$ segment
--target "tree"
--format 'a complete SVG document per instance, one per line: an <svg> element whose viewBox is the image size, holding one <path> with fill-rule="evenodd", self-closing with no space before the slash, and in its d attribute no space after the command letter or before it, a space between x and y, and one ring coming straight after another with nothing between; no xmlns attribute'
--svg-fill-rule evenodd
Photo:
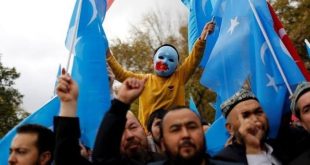
<svg viewBox="0 0 310 165"><path fill-rule="evenodd" d="M15 80L21 75L15 70L17 69L13 68L4 67L0 61L0 137L4 136L4 135L24 118L29 115L28 113L23 110L19 107L22 102L23 95L20 94L18 90L13 87L14 83L14 79Z"/></svg>
<svg viewBox="0 0 310 165"><path fill-rule="evenodd" d="M309 59L307 56L307 54L304 41L307 37L310 37L310 20L309 22L310 14L310 0L275 0L272 4L285 28L286 29L289 36L296 47L298 52L301 57L305 62L309 63ZM310 67L308 63L307 67L310 71Z"/></svg>
<svg viewBox="0 0 310 165"><path fill-rule="evenodd" d="M178 22L173 22L173 19L167 20L164 16L158 15L159 12L152 12L147 14L139 25L143 26L132 26L131 35L129 39L125 42L118 38L113 40L110 48L120 64L125 68L134 72L147 73L153 73L153 53L157 47L165 43L173 44L179 51L181 62L188 56L188 50L187 25L185 20ZM195 73L186 85L186 97L188 101L190 93L192 95L196 103L198 109L202 115L208 122L212 122L214 118L214 109L208 104L215 101L215 94L204 87L200 85L199 81L202 73L202 69L197 69ZM131 107L134 113L137 114L138 106L138 100ZM184 18L183 16L178 18ZM175 29L171 28L175 26Z"/></svg>

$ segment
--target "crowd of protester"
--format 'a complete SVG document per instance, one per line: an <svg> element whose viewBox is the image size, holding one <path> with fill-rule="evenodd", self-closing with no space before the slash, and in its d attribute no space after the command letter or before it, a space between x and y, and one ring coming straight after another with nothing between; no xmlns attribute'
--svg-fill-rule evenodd
<svg viewBox="0 0 310 165"><path fill-rule="evenodd" d="M189 78L191 73L185 71L192 65L198 65L205 46L205 37L214 30L214 23L207 23L191 54L179 68L178 65L178 54L175 48L170 45L165 45L156 50L154 56L154 68L157 75L141 75L122 70L115 60L110 52L107 58L113 73L117 72L115 79L121 79L122 83L115 97L111 101L111 107L104 116L99 127L93 148L86 146L80 141L81 133L79 121L77 114L78 85L64 69L57 85L57 94L61 102L60 114L54 117L54 132L44 127L34 124L28 124L18 127L16 135L11 143L10 154L8 161L9 165L46 165L50 164L63 165L85 165L89 164L104 165L204 165L212 164L219 165L236 165L240 164L259 165L273 165L290 164L297 165L310 164L310 82L304 82L298 85L291 99L291 111L299 120L299 126L293 126L284 118L277 138L273 139L268 138L269 125L267 117L257 97L250 91L246 89L242 89L221 104L222 113L226 120L226 128L230 137L222 151L212 157L207 154L204 124L203 120L184 103L184 85ZM130 110L130 105L139 97L142 105L139 109L139 120ZM166 66L164 61L171 64Z"/></svg>

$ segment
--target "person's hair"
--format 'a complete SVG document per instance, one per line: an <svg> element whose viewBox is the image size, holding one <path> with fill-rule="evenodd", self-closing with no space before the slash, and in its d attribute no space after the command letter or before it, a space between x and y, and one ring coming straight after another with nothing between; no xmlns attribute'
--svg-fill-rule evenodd
<svg viewBox="0 0 310 165"><path fill-rule="evenodd" d="M300 109L296 106L295 116L300 120L301 120Z"/></svg>
<svg viewBox="0 0 310 165"><path fill-rule="evenodd" d="M49 162L50 163L52 162L53 158L53 153L55 145L55 134L49 129L43 126L36 124L24 124L26 125L22 125L17 128L17 134L28 133L33 134L37 134L37 138L36 145L40 154L46 151L50 151L51 153L51 158Z"/></svg>
<svg viewBox="0 0 310 165"><path fill-rule="evenodd" d="M199 116L195 113L193 111L190 107L186 106L182 106L178 105L173 107L172 108L167 110L167 111L162 118L162 122L160 124L160 128L159 126L160 130L160 138L163 138L163 121L165 120L163 120L168 113L172 111L175 111L183 109L188 109L188 110L193 112L200 120L199 120L202 126L202 122L200 116Z"/></svg>
<svg viewBox="0 0 310 165"><path fill-rule="evenodd" d="M152 128L152 125L155 119L162 119L163 117L167 111L167 110L160 108L162 109L158 109L151 113L148 119L146 124L147 126L147 131L150 132L151 132Z"/></svg>
<svg viewBox="0 0 310 165"><path fill-rule="evenodd" d="M180 56L178 51L175 46L174 46L170 44L166 44L168 43L164 44L160 46L156 49L155 50L153 56L154 57L158 50L163 47L166 46L172 47L177 53L178 56L178 60L180 60Z"/></svg>

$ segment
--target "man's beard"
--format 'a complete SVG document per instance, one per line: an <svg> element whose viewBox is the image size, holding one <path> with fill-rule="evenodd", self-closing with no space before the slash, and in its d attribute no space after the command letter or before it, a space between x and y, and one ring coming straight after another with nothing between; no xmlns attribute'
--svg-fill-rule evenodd
<svg viewBox="0 0 310 165"><path fill-rule="evenodd" d="M170 163L172 164L179 165L200 165L205 158L205 153L206 147L204 142L202 149L193 154L191 157L185 158L180 154L180 149L176 155L175 155L168 150L167 149L167 145L165 144L164 143L166 150L165 152L168 158Z"/></svg>
<svg viewBox="0 0 310 165"><path fill-rule="evenodd" d="M140 161L142 162L146 161L144 160L147 159L147 155L148 153L146 149L142 148L140 148L140 149L133 152L128 152L126 155L128 158L136 160L140 162Z"/></svg>
<svg viewBox="0 0 310 165"><path fill-rule="evenodd" d="M147 153L147 149L144 148L143 144L142 144L134 139L133 140L129 142L128 147L126 150L127 150L126 152L126 156L129 158L137 160L143 160ZM137 145L140 147L133 149L135 150L130 150L129 147L131 145Z"/></svg>

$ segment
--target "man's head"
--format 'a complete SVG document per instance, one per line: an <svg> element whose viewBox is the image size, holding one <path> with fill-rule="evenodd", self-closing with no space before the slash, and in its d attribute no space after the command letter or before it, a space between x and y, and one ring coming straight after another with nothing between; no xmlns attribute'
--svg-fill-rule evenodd
<svg viewBox="0 0 310 165"><path fill-rule="evenodd" d="M10 155L8 161L9 165L44 165L51 164L53 158L52 154L55 146L55 136L53 132L47 128L39 125L33 124L27 124L21 126L17 128L17 133L11 143L10 150Z"/></svg>
<svg viewBox="0 0 310 165"><path fill-rule="evenodd" d="M293 113L300 121L303 127L309 132L310 132L310 83L308 82L303 82L298 85L291 99L291 109Z"/></svg>
<svg viewBox="0 0 310 165"><path fill-rule="evenodd" d="M140 157L142 153L146 151L148 147L147 138L145 132L143 128L138 120L131 111L128 111L127 116L126 115L127 121L125 127L125 129L122 136L121 142L121 146L120 151L121 149L121 154L125 155L129 157Z"/></svg>
<svg viewBox="0 0 310 165"><path fill-rule="evenodd" d="M221 106L222 112L226 119L226 128L229 133L241 144L243 140L240 134L239 129L241 125L241 119L242 121L246 120L251 121L248 123L253 123L253 125L252 129L250 133L255 136L262 141L266 138L268 131L269 127L267 117L259 103L258 100L253 93L247 90L242 89L230 98L224 102Z"/></svg>
<svg viewBox="0 0 310 165"><path fill-rule="evenodd" d="M151 113L150 117L148 118L147 125L147 131L152 135L154 142L158 145L160 145L160 125L163 117L167 111L168 110L162 109L158 109Z"/></svg>
<svg viewBox="0 0 310 165"><path fill-rule="evenodd" d="M205 150L205 144L204 133L201 122L200 118L192 111L187 107L178 107L168 111L165 115L162 120L161 127L161 131L162 141L165 148L166 153L169 159L178 162L190 162L194 164L202 161L204 156Z"/></svg>
<svg viewBox="0 0 310 165"><path fill-rule="evenodd" d="M154 71L155 69L156 74L162 77L168 77L174 73L178 65L179 61L179 55L177 49L173 46L169 44L164 44L155 50L154 56L153 59Z"/></svg>

